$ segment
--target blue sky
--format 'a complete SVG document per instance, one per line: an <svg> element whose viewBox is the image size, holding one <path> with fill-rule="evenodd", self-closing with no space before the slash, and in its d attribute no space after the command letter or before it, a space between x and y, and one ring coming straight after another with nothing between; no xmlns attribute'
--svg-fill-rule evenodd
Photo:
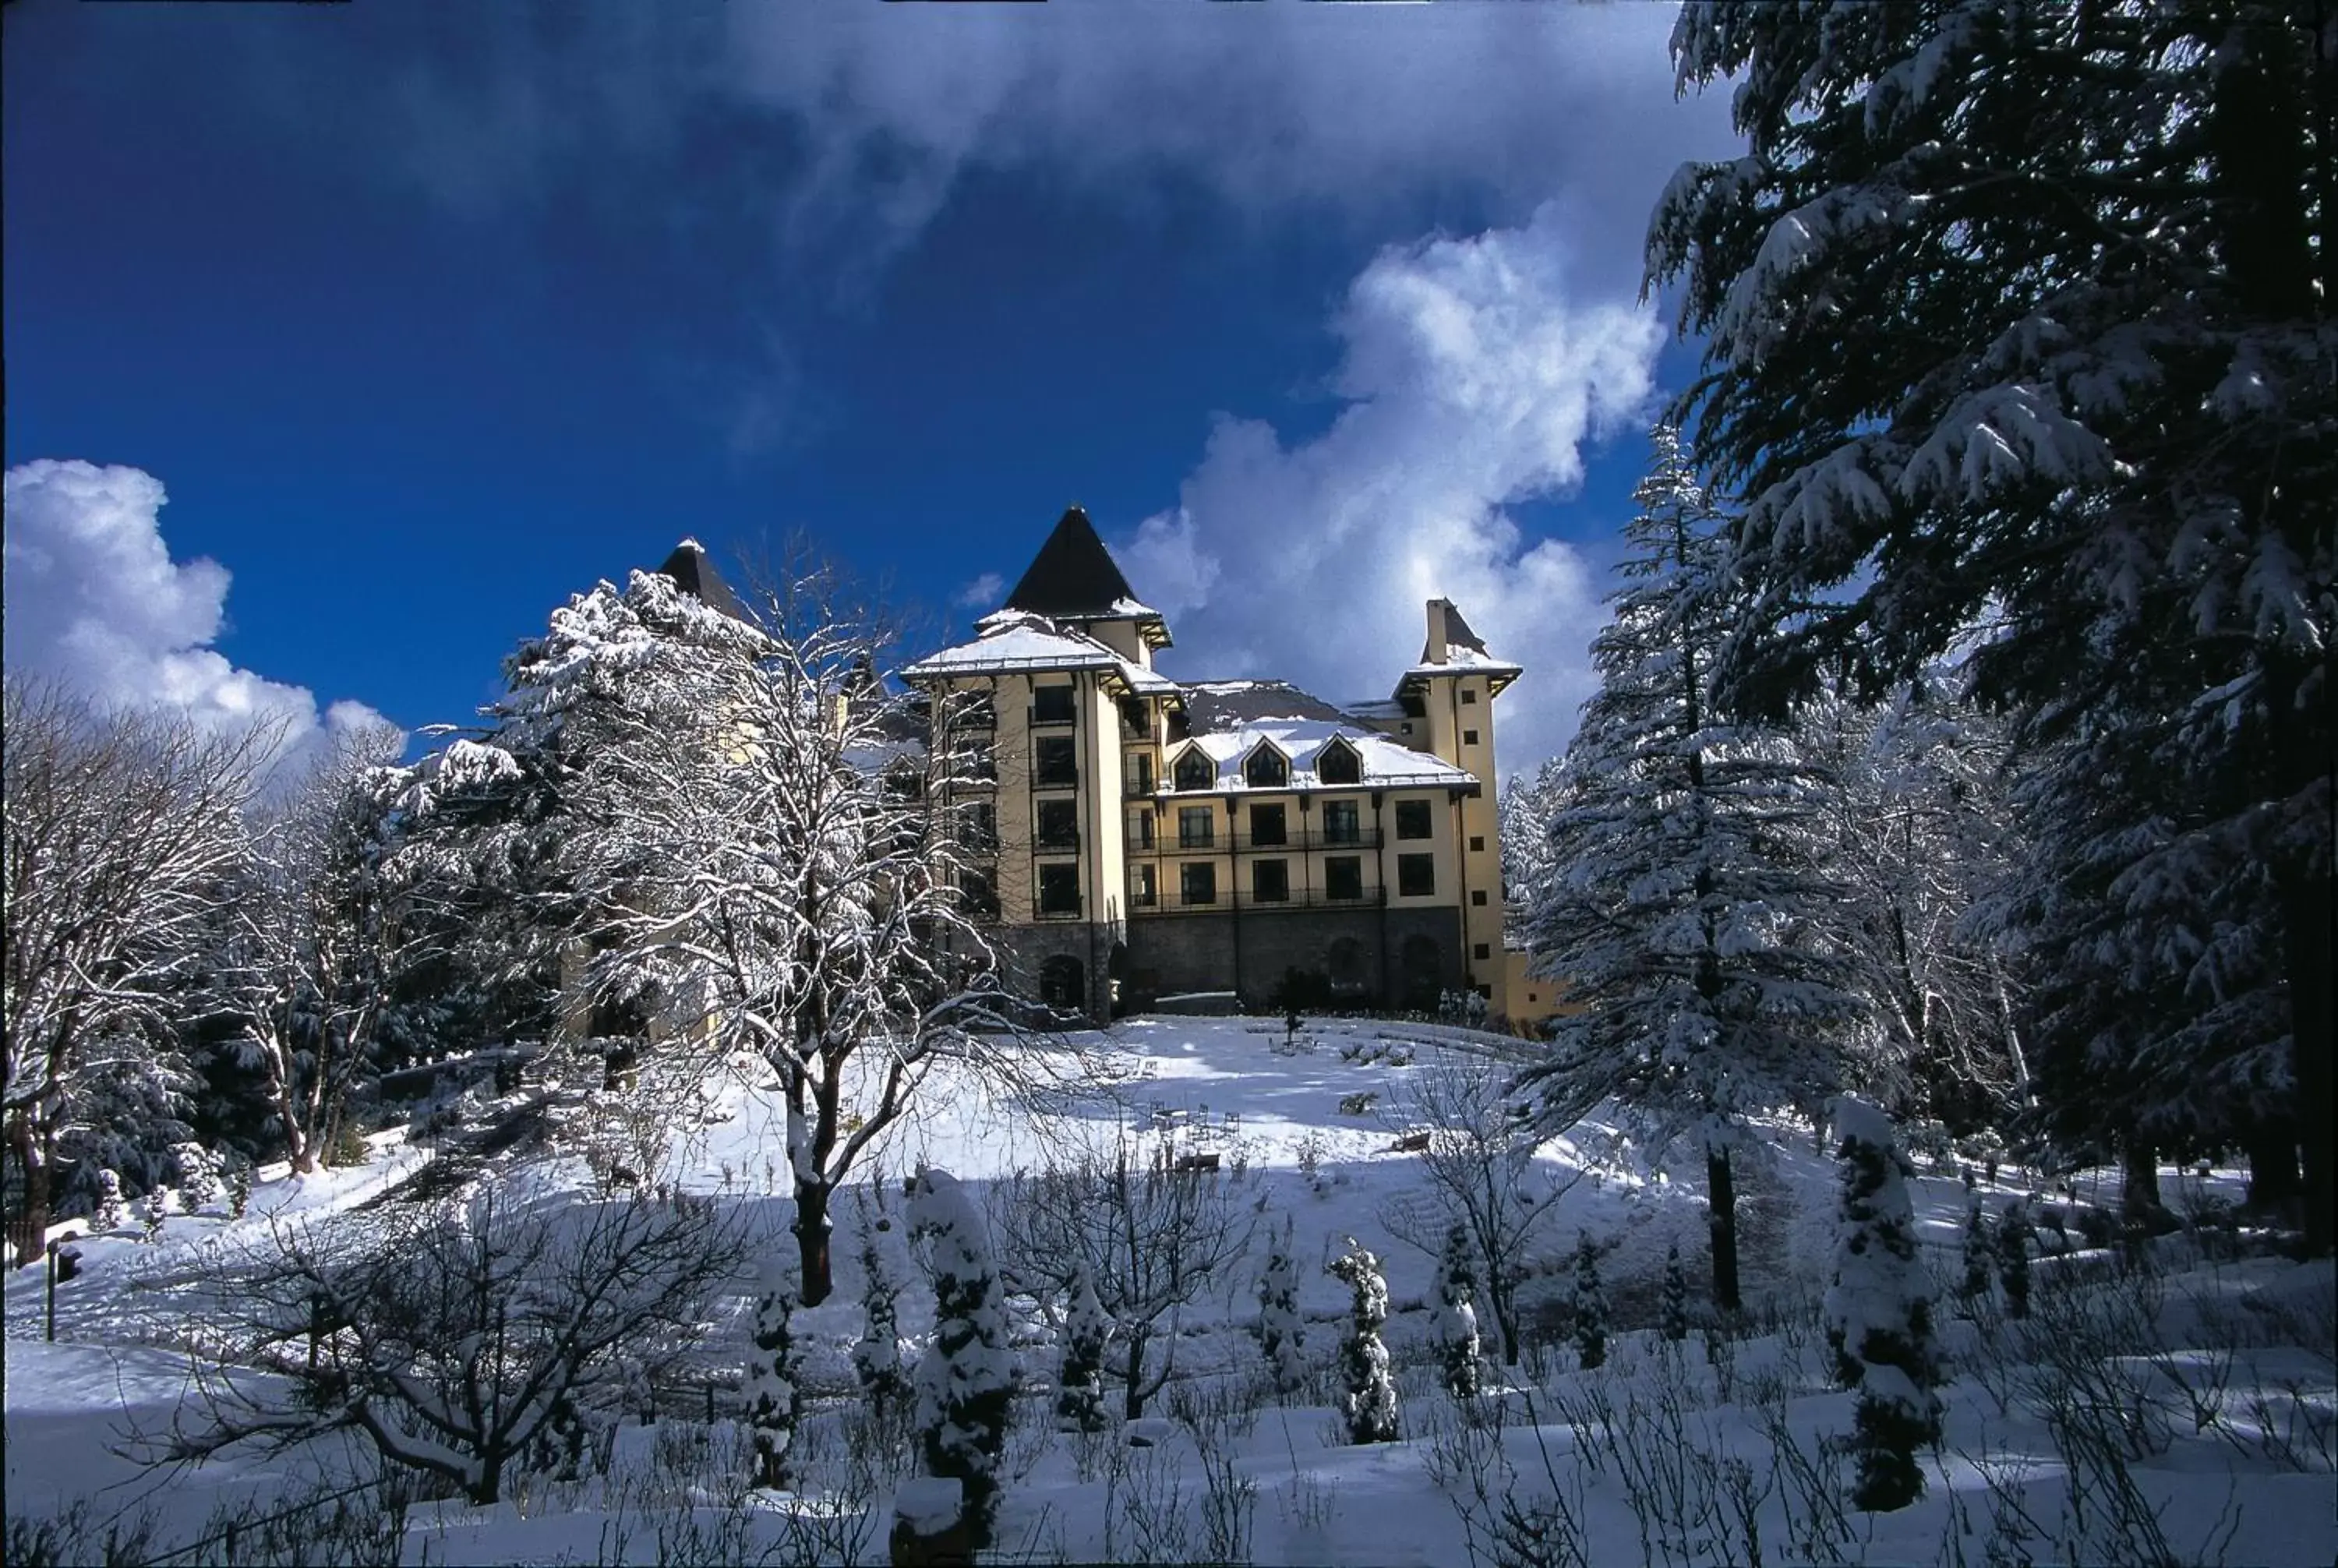
<svg viewBox="0 0 2338 1568"><path fill-rule="evenodd" d="M415 5L150 6L24 0L5 14L7 660L123 699L288 709L305 725L372 708L405 727L465 719L496 691L498 660L565 597L697 535L724 562L798 530L948 630L978 612L986 577L1011 582L1066 503L1086 505L1145 595L1173 613L1175 674L1284 674L1334 698L1381 691L1419 648L1421 598L1446 592L1530 678L1504 701L1504 766L1529 766L1571 732L1611 540L1645 452L1641 427L1692 364L1636 293L1646 211L1682 159L1730 154L1724 93L1675 102L1665 44L1671 8L1622 5L1221 5L1141 0L1039 6Z"/></svg>

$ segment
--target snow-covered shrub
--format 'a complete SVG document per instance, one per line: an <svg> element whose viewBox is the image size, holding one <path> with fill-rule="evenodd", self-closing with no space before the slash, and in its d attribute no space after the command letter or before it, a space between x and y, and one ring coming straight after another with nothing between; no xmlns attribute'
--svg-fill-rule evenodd
<svg viewBox="0 0 2338 1568"><path fill-rule="evenodd" d="M999 1465L1014 1395L1014 1372L997 1278L985 1225L957 1181L945 1171L928 1168L917 1175L909 1209L913 1235L926 1239L930 1250L929 1267L937 1298L934 1338L917 1370L918 1417L925 1462L930 1475L962 1481L970 1544L987 1545L996 1508Z"/></svg>
<svg viewBox="0 0 2338 1568"><path fill-rule="evenodd" d="M1597 1264L1597 1250L1587 1232L1581 1232L1576 1252L1573 1298L1574 1312L1574 1336L1583 1370L1596 1369L1604 1364L1607 1319L1606 1306Z"/></svg>
<svg viewBox="0 0 2338 1568"><path fill-rule="evenodd" d="M226 1171L226 1183L229 1212L231 1219L241 1220L245 1215L249 1206L253 1179L252 1165L248 1158L238 1155L230 1160Z"/></svg>
<svg viewBox="0 0 2338 1568"><path fill-rule="evenodd" d="M1661 1304L1661 1332L1666 1340L1677 1343L1685 1340L1689 1329L1686 1281L1677 1240L1669 1245L1662 1285Z"/></svg>
<svg viewBox="0 0 2338 1568"><path fill-rule="evenodd" d="M1485 996L1473 990L1448 991L1440 993L1438 1014L1440 1022L1465 1027L1482 1027L1488 1017L1489 1004Z"/></svg>
<svg viewBox="0 0 2338 1568"><path fill-rule="evenodd" d="M1111 1324L1097 1297L1092 1277L1083 1265L1075 1278L1068 1299L1056 1403L1057 1426L1061 1431L1100 1432L1108 1423L1103 1406L1103 1362Z"/></svg>
<svg viewBox="0 0 2338 1568"><path fill-rule="evenodd" d="M170 1210L171 1188L158 1183L146 1193L140 1205L140 1214L143 1229L143 1240L151 1244L157 1240Z"/></svg>
<svg viewBox="0 0 2338 1568"><path fill-rule="evenodd" d="M1932 1340L1929 1281L1917 1257L1912 1207L1907 1183L1913 1170L1895 1146L1890 1121L1874 1106L1845 1095L1835 1105L1842 1181L1834 1278L1825 1300L1827 1332L1839 1382L1858 1391L1852 1448L1857 1468L1853 1504L1863 1510L1887 1511L1907 1506L1921 1495L1925 1485L1916 1457L1918 1448L1939 1440L1941 1406L1932 1391L1939 1372Z"/></svg>
<svg viewBox="0 0 2338 1568"><path fill-rule="evenodd" d="M1330 1272L1351 1285L1353 1295L1349 1331L1337 1357L1345 1390L1341 1403L1352 1443L1394 1442L1399 1435L1399 1401L1381 1331L1389 1314L1389 1293L1379 1259L1351 1237L1351 1250L1330 1264Z"/></svg>
<svg viewBox="0 0 2338 1568"><path fill-rule="evenodd" d="M101 1169L97 1173L98 1197L92 1212L91 1226L93 1233L107 1233L119 1230L123 1227L126 1218L121 1179L117 1172L110 1169Z"/></svg>
<svg viewBox="0 0 2338 1568"><path fill-rule="evenodd" d="M1258 1297L1261 1307L1260 1340L1278 1395L1295 1393L1305 1382L1303 1323L1298 1308L1296 1264L1292 1253L1292 1226L1288 1220L1281 1232L1271 1235L1268 1259L1259 1283Z"/></svg>
<svg viewBox="0 0 2338 1568"><path fill-rule="evenodd" d="M799 1402L791 1317L797 1295L796 1285L785 1262L776 1258L767 1262L758 1300L746 1380L747 1420L752 1437L755 1485L774 1490L789 1485L787 1455L797 1422Z"/></svg>
<svg viewBox="0 0 2338 1568"><path fill-rule="evenodd" d="M2029 1314L2030 1279L2029 1249L2032 1230L2026 1202L2019 1197L2007 1204L1998 1221L1994 1240L1998 1274L2005 1294L2007 1317L2015 1319L2026 1319Z"/></svg>
<svg viewBox="0 0 2338 1568"><path fill-rule="evenodd" d="M218 1158L200 1142L189 1141L173 1145L172 1155L183 1207L190 1213L195 1213L217 1201L220 1195L220 1166Z"/></svg>
<svg viewBox="0 0 2338 1568"><path fill-rule="evenodd" d="M1466 1228L1456 1224L1449 1228L1437 1278L1433 1325L1445 1387L1455 1399L1469 1399L1479 1391L1481 1353L1474 1303L1475 1272Z"/></svg>
<svg viewBox="0 0 2338 1568"><path fill-rule="evenodd" d="M860 1254L865 1281L863 1302L864 1322L862 1334L852 1352L853 1364L863 1392L874 1412L881 1416L898 1406L909 1385L901 1367L897 1315L898 1285L885 1261L873 1228L864 1233Z"/></svg>

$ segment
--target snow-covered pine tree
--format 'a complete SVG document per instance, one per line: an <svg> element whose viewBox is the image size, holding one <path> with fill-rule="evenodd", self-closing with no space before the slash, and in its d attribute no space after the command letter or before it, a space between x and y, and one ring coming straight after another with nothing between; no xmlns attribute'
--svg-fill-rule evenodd
<svg viewBox="0 0 2338 1568"><path fill-rule="evenodd" d="M188 1141L173 1145L172 1157L182 1202L188 1212L196 1213L216 1202L220 1196L221 1185L219 1158L199 1142Z"/></svg>
<svg viewBox="0 0 2338 1568"><path fill-rule="evenodd" d="M227 1166L226 1181L229 1214L231 1219L241 1220L247 1212L251 1193L253 1173L250 1159L239 1153L231 1157Z"/></svg>
<svg viewBox="0 0 2338 1568"><path fill-rule="evenodd" d="M1995 1259L1994 1250L1979 1197L1975 1195L1969 1200L1968 1216L1962 1231L1962 1275L1959 1291L1969 1301L1977 1301L1989 1292Z"/></svg>
<svg viewBox="0 0 2338 1568"><path fill-rule="evenodd" d="M1574 1336L1582 1369L1595 1369L1605 1364L1606 1344L1607 1309L1597 1265L1597 1250L1587 1232L1579 1232L1576 1253L1573 1299L1575 1326Z"/></svg>
<svg viewBox="0 0 2338 1568"><path fill-rule="evenodd" d="M1455 1399L1467 1400L1480 1392L1482 1357L1474 1300L1476 1285L1475 1271L1466 1228L1457 1224L1449 1230L1436 1279L1432 1327L1446 1389Z"/></svg>
<svg viewBox="0 0 2338 1568"><path fill-rule="evenodd" d="M852 1352L857 1377L873 1412L881 1417L897 1408L909 1386L901 1366L897 1310L899 1286L879 1244L873 1226L864 1232L860 1252L864 1278L863 1331Z"/></svg>
<svg viewBox="0 0 2338 1568"><path fill-rule="evenodd" d="M1095 1290L1093 1279L1083 1265L1076 1275L1067 1298L1056 1413L1060 1431L1097 1432L1110 1424L1104 1408L1103 1364L1111 1325Z"/></svg>
<svg viewBox="0 0 2338 1568"><path fill-rule="evenodd" d="M1888 1511L1906 1506L1923 1494L1924 1482L1916 1456L1919 1448L1937 1442L1941 1429L1929 1282L1917 1255L1912 1205L1907 1184L1913 1171L1897 1146L1888 1117L1867 1102L1843 1095L1833 1107L1842 1174L1833 1280L1825 1298L1826 1331L1840 1383L1858 1391L1853 1443L1857 1474L1852 1500L1862 1510Z"/></svg>
<svg viewBox="0 0 2338 1568"><path fill-rule="evenodd" d="M2278 1045L2254 1035L2306 1106L2331 1102L2333 723L2328 676L2338 556L2328 502L2338 485L2338 380L2331 377L2327 302L2338 289L2327 230L2338 129L2326 105L2328 44L2312 7L2019 6L1930 0L1904 5L1699 6L1684 10L1672 45L1685 83L1726 83L1751 155L1683 169L1651 221L1650 282L1679 285L1683 330L1704 336L1706 370L1685 402L1717 476L1750 500L1730 567L1754 598L1727 680L1740 706L1783 703L1821 668L1849 666L1875 691L1982 630L1972 662L1979 695L2014 708L2032 740L2086 727L2120 743L2058 774L2055 791L2098 811L2101 879L2139 923L2129 952L2176 960L2199 979L2186 999L2204 1016L2238 999L2220 977L2274 969L2287 1017ZM2327 1250L2333 1220L2333 1119L2312 1114L2280 1132L2302 1161L2309 1247ZM2238 868L2266 918L2225 934L2187 896ZM2176 1103L2166 1092L2112 1107L2125 1116ZM2221 1028L2170 1042L2234 1049ZM2205 1074L2147 1073L2172 1091Z"/></svg>
<svg viewBox="0 0 2338 1568"><path fill-rule="evenodd" d="M1675 430L1660 425L1652 435L1655 464L1636 491L1613 621L1592 645L1602 683L1568 751L1551 829L1551 879L1532 893L1529 928L1538 974L1563 981L1584 1007L1555 1021L1549 1054L1521 1075L1546 1128L1560 1132L1613 1096L1655 1152L1690 1138L1706 1158L1715 1301L1726 1310L1739 1304L1734 1160L1747 1116L1784 1106L1813 1107L1841 1082L1843 1059L1868 1034L1835 924L1843 901L1822 868L1830 850L1822 829L1830 785L1783 731L1735 722L1714 710L1709 679L1735 609L1717 583L1727 521L1699 482Z"/></svg>
<svg viewBox="0 0 2338 1568"><path fill-rule="evenodd" d="M2015 1320L2026 1319L2029 1314L2030 1280L2029 1258L2031 1227L2026 1200L2017 1198L2008 1203L1998 1220L1993 1240L1999 1279L2005 1293L2007 1316Z"/></svg>
<svg viewBox="0 0 2338 1568"><path fill-rule="evenodd" d="M798 1296L792 1270L784 1260L774 1258L766 1262L758 1297L746 1379L747 1421L752 1436L755 1485L783 1490L791 1482L787 1456L798 1421L800 1395L792 1315Z"/></svg>
<svg viewBox="0 0 2338 1568"><path fill-rule="evenodd" d="M945 1171L927 1167L916 1176L909 1210L912 1235L926 1241L936 1297L935 1336L917 1368L918 1423L927 1472L962 1482L970 1542L978 1548L989 1544L997 1504L999 1468L1016 1381L998 1279L985 1223L956 1180Z"/></svg>
<svg viewBox="0 0 2338 1568"><path fill-rule="evenodd" d="M150 1244L157 1241L169 1213L171 1189L158 1182L150 1189L140 1203L140 1215L143 1230L142 1240Z"/></svg>
<svg viewBox="0 0 2338 1568"><path fill-rule="evenodd" d="M1289 1220L1279 1232L1270 1232L1269 1255L1257 1291L1261 1308L1261 1344L1277 1393L1287 1396L1299 1390L1305 1381L1304 1328L1297 1303L1297 1268L1292 1253L1292 1224Z"/></svg>
<svg viewBox="0 0 2338 1568"><path fill-rule="evenodd" d="M1677 1240L1669 1244L1661 1289L1660 1328L1665 1339L1676 1343L1685 1341L1689 1329L1686 1281Z"/></svg>
<svg viewBox="0 0 2338 1568"><path fill-rule="evenodd" d="M91 1227L93 1234L106 1234L120 1230L125 1223L126 1214L121 1179L118 1173L111 1169L101 1169L97 1173L98 1195L92 1213Z"/></svg>
<svg viewBox="0 0 2338 1568"><path fill-rule="evenodd" d="M1352 1299L1349 1327L1337 1358L1344 1388L1341 1405L1352 1444L1394 1442L1400 1435L1400 1405L1381 1331L1389 1314L1389 1293L1380 1262L1374 1254L1350 1237L1350 1250L1331 1262L1329 1270L1351 1287Z"/></svg>

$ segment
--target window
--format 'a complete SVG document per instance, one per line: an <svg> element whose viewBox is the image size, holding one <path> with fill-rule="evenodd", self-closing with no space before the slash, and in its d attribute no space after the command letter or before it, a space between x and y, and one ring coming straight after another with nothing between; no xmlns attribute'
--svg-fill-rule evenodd
<svg viewBox="0 0 2338 1568"><path fill-rule="evenodd" d="M1261 903L1276 903L1288 901L1290 895L1288 862L1280 859L1256 861L1252 867L1252 895L1254 901Z"/></svg>
<svg viewBox="0 0 2338 1568"><path fill-rule="evenodd" d="M1358 802L1351 801L1333 801L1325 804L1322 810L1322 832L1325 844L1342 845L1358 844L1361 841Z"/></svg>
<svg viewBox="0 0 2338 1568"><path fill-rule="evenodd" d="M1179 845L1183 848L1209 848L1214 845L1214 811L1210 806L1180 808L1178 816Z"/></svg>
<svg viewBox="0 0 2338 1568"><path fill-rule="evenodd" d="M1428 854L1409 854L1398 856L1398 893L1403 897L1431 897L1435 891L1435 857Z"/></svg>
<svg viewBox="0 0 2338 1568"><path fill-rule="evenodd" d="M1463 730L1462 739L1464 744L1473 746L1479 743L1479 732L1474 729Z"/></svg>
<svg viewBox="0 0 2338 1568"><path fill-rule="evenodd" d="M1069 725L1076 721L1075 690L1071 685L1035 686L1031 711L1031 723L1042 726Z"/></svg>
<svg viewBox="0 0 2338 1568"><path fill-rule="evenodd" d="M1287 842L1285 808L1280 804L1254 804L1250 808L1250 835L1252 845L1262 847L1282 846Z"/></svg>
<svg viewBox="0 0 2338 1568"><path fill-rule="evenodd" d="M1490 944L1480 943L1474 945L1473 951L1474 958L1480 961L1487 960L1490 958Z"/></svg>
<svg viewBox="0 0 2338 1568"><path fill-rule="evenodd" d="M1077 817L1078 802L1071 799L1050 799L1037 802L1036 844L1042 848L1076 848L1078 840Z"/></svg>
<svg viewBox="0 0 2338 1568"><path fill-rule="evenodd" d="M1130 814L1127 837L1132 847L1140 849L1150 849L1154 846L1155 829L1154 814L1150 808L1141 808Z"/></svg>
<svg viewBox="0 0 2338 1568"><path fill-rule="evenodd" d="M1471 903L1474 906L1485 906L1488 903L1488 897L1486 891L1482 889L1473 889L1470 896Z"/></svg>
<svg viewBox="0 0 2338 1568"><path fill-rule="evenodd" d="M957 838L961 848L973 852L994 851L998 846L995 807L990 802L977 802L960 808Z"/></svg>
<svg viewBox="0 0 2338 1568"><path fill-rule="evenodd" d="M1190 748L1181 754L1174 766L1174 787L1181 791L1204 790L1213 787L1215 781L1215 767L1209 756L1198 746Z"/></svg>
<svg viewBox="0 0 2338 1568"><path fill-rule="evenodd" d="M1482 852L1486 847L1484 836L1480 835L1471 835L1469 840L1469 850L1473 852Z"/></svg>
<svg viewBox="0 0 2338 1568"><path fill-rule="evenodd" d="M1149 863L1133 867L1131 881L1131 906L1136 908L1152 908L1157 904L1156 867Z"/></svg>
<svg viewBox="0 0 2338 1568"><path fill-rule="evenodd" d="M1325 898L1335 901L1357 901L1363 897L1363 883L1361 857L1351 856L1327 858L1324 863Z"/></svg>
<svg viewBox="0 0 2338 1568"><path fill-rule="evenodd" d="M1186 906L1209 905L1216 903L1215 866L1210 863L1185 863L1180 867L1181 902Z"/></svg>
<svg viewBox="0 0 2338 1568"><path fill-rule="evenodd" d="M1080 909L1080 897L1078 867L1076 863L1043 864L1038 870L1038 912L1043 915L1077 915Z"/></svg>
<svg viewBox="0 0 2338 1568"><path fill-rule="evenodd" d="M961 872L958 880L958 888L964 907L971 914L978 916L997 916L999 912L999 906L993 879L986 873L968 870Z"/></svg>
<svg viewBox="0 0 2338 1568"><path fill-rule="evenodd" d="M1478 693L1476 689L1465 686L1460 692L1460 701L1463 705L1475 705L1478 701Z"/></svg>
<svg viewBox="0 0 2338 1568"><path fill-rule="evenodd" d="M1155 789L1154 760L1150 752L1137 752L1128 756L1126 772L1130 792L1137 794L1152 794Z"/></svg>
<svg viewBox="0 0 2338 1568"><path fill-rule="evenodd" d="M1252 788L1272 789L1287 787L1289 779L1288 761L1271 746L1262 743L1251 752L1245 763L1245 779Z"/></svg>
<svg viewBox="0 0 2338 1568"><path fill-rule="evenodd" d="M1343 741L1335 740L1323 749L1317 759L1316 771L1320 781L1328 785L1355 785L1361 782L1360 759L1354 749Z"/></svg>
<svg viewBox="0 0 2338 1568"><path fill-rule="evenodd" d="M1078 780L1076 741L1070 737L1043 737L1036 740L1035 746L1035 783L1043 786L1076 786Z"/></svg>
<svg viewBox="0 0 2338 1568"><path fill-rule="evenodd" d="M1119 700L1118 708L1124 734L1131 738L1144 739L1149 736L1150 730L1146 708L1143 700L1135 697L1125 697Z"/></svg>
<svg viewBox="0 0 2338 1568"><path fill-rule="evenodd" d="M1401 800L1395 804L1395 837L1400 839L1424 839L1432 837L1431 804L1424 800Z"/></svg>

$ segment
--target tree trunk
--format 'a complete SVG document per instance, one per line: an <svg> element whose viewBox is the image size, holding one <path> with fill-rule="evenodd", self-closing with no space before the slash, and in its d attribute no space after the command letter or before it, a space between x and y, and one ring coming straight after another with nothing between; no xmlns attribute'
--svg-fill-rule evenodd
<svg viewBox="0 0 2338 1568"><path fill-rule="evenodd" d="M1507 1289L1489 1287L1488 1295L1503 1349L1503 1365L1515 1367L1519 1364L1520 1350L1516 1319L1514 1293Z"/></svg>
<svg viewBox="0 0 2338 1568"><path fill-rule="evenodd" d="M2298 1161L2298 1123L2289 1117L2267 1116L2249 1126L2242 1140L2250 1173L2245 1203L2248 1210L2263 1216L2295 1219L2294 1211L2303 1191Z"/></svg>
<svg viewBox="0 0 2338 1568"><path fill-rule="evenodd" d="M820 1305L832 1291L831 1249L832 1225L829 1212L831 1188L828 1183L798 1181L795 1188L796 1217L792 1230L799 1242L802 1305L807 1308Z"/></svg>
<svg viewBox="0 0 2338 1568"><path fill-rule="evenodd" d="M1708 1152L1709 1233L1714 1278L1713 1294L1715 1306L1724 1312L1735 1312L1741 1308L1738 1248L1734 1174L1729 1153Z"/></svg>
<svg viewBox="0 0 2338 1568"><path fill-rule="evenodd" d="M19 1268L42 1261L46 1255L45 1232L49 1223L52 1197L52 1178L48 1161L35 1142L28 1117L21 1112L12 1119L11 1139L24 1179L23 1210L11 1227L15 1246L15 1263Z"/></svg>
<svg viewBox="0 0 2338 1568"><path fill-rule="evenodd" d="M2129 1139L2122 1151L2122 1182L2121 1212L2130 1221L2154 1221L2166 1209L2159 1189L2156 1146L2137 1135Z"/></svg>
<svg viewBox="0 0 2338 1568"><path fill-rule="evenodd" d="M2323 1256L2333 1250L2333 1119L2329 1112L2333 1097L2333 883L2329 875L2284 878L2286 969L2290 993L2294 1073L2304 1114L2299 1118L2305 1246L2310 1256Z"/></svg>
<svg viewBox="0 0 2338 1568"><path fill-rule="evenodd" d="M1142 1380L1146 1342L1149 1336L1143 1326L1131 1327L1126 1337L1125 1378L1124 1408L1125 1419L1133 1421L1142 1418L1144 1397Z"/></svg>

